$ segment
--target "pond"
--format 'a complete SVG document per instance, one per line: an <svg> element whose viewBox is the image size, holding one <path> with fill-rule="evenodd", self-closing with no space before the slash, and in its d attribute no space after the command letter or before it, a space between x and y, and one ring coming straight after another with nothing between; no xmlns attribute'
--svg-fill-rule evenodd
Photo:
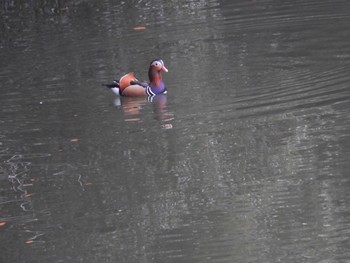
<svg viewBox="0 0 350 263"><path fill-rule="evenodd" d="M136 1L93 0L89 1L16 1L2 0L0 21L0 238L0 262L226 262L350 262L350 119L350 30L349 0L306 1L284 0ZM150 60L162 58L169 72L161 74L169 93L151 98L120 98L101 85L132 71L141 79L146 79Z"/></svg>

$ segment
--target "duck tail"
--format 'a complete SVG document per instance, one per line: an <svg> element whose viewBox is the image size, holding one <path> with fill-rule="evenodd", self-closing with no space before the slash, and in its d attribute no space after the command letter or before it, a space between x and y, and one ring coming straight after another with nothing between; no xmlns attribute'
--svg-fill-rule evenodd
<svg viewBox="0 0 350 263"><path fill-rule="evenodd" d="M107 84L102 84L102 86L104 86L108 88L120 88L119 81L118 80L114 80L113 83Z"/></svg>

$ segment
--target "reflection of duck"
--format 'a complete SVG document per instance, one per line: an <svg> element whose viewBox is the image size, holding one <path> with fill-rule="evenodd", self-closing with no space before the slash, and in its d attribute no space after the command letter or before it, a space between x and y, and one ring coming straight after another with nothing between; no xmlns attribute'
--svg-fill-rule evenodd
<svg viewBox="0 0 350 263"><path fill-rule="evenodd" d="M145 82L141 82L136 79L133 72L127 74L123 76L118 80L114 80L112 84L106 84L104 85L112 89L112 91L119 95L129 97L150 96L154 96L158 94L166 94L167 91L165 87L164 83L162 79L161 71L169 72L164 65L164 63L161 59L157 59L152 61L150 65L148 73L149 79L149 83Z"/></svg>
<svg viewBox="0 0 350 263"><path fill-rule="evenodd" d="M120 107L125 115L125 121L141 121L142 115L142 110L146 104L153 104L153 114L154 118L162 123L161 127L165 129L172 129L172 124L168 122L171 122L174 118L173 114L167 110L167 96L164 94L159 94L159 95L147 97L139 97L135 98L125 97L117 97L114 102L116 106Z"/></svg>

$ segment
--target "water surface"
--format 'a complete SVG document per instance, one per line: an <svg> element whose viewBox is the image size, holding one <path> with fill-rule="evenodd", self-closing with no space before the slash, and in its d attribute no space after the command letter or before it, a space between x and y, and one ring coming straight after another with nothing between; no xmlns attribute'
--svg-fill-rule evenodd
<svg viewBox="0 0 350 263"><path fill-rule="evenodd" d="M350 262L350 197L349 160L350 138L350 94L349 1L247 1L117 1L34 1L24 4L4 1L1 11L0 68L0 236L0 262L323 262ZM132 69L140 79L146 78L148 63L155 58L162 58L170 72L162 75L169 91L166 96L132 99L117 97L100 85Z"/></svg>

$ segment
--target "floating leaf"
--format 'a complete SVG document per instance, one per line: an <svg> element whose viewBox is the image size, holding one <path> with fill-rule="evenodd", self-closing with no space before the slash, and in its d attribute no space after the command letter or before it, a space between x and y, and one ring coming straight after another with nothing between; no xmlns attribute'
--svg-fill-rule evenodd
<svg viewBox="0 0 350 263"><path fill-rule="evenodd" d="M137 27L132 28L137 31L140 30L144 30L147 28L143 26L135 26Z"/></svg>
<svg viewBox="0 0 350 263"><path fill-rule="evenodd" d="M0 221L0 227L7 225L6 224L6 222L4 221Z"/></svg>
<svg viewBox="0 0 350 263"><path fill-rule="evenodd" d="M140 121L140 118L127 118L129 119L125 119L125 121L130 122Z"/></svg>

